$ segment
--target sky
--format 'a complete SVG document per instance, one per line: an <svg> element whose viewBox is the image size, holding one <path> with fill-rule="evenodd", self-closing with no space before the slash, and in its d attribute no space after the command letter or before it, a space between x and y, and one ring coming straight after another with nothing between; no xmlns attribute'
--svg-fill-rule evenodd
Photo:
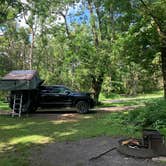
<svg viewBox="0 0 166 166"><path fill-rule="evenodd" d="M74 23L80 24L84 22L84 23L88 24L89 22L90 14L88 9L84 5L83 6L81 2L77 3L74 4L76 5L69 7L69 9L67 15L67 23L69 26ZM16 25L19 29L19 27L23 27L28 28L29 26L27 25L25 20L23 16L20 15L20 17L16 18ZM64 19L63 17L59 15L55 22L56 25L56 23L59 24L64 23ZM26 4L27 2L27 0L21 0L21 2ZM0 29L0 35L3 35L3 29ZM26 20L29 17L30 13L29 11L27 15L26 16Z"/></svg>
<svg viewBox="0 0 166 166"><path fill-rule="evenodd" d="M67 14L67 22L69 25L73 23L77 23L80 24L86 20L86 23L90 22L89 21L90 14L88 9L83 6L81 2L77 3L75 3L75 5L71 7L70 6ZM21 17L20 17L16 19L17 23L17 26L20 27L28 27L28 25L26 23L25 19ZM55 23L59 24L64 23L64 19L63 17L59 15L58 17L57 15L57 19ZM23 3L27 3L27 1L26 0L22 0ZM26 17L27 19L30 14L29 12L28 15ZM78 14L79 11L79 16Z"/></svg>
<svg viewBox="0 0 166 166"><path fill-rule="evenodd" d="M81 2L79 3L78 3L74 6L76 7L70 7L69 10L67 18L67 20L69 24L74 22L79 24L85 21L86 21L87 24L89 21L90 13L88 9L84 6L83 6Z"/></svg>

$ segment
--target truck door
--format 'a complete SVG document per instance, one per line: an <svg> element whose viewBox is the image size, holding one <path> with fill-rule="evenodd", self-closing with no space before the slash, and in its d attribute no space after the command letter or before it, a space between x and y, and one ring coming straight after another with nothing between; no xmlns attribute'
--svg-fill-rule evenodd
<svg viewBox="0 0 166 166"><path fill-rule="evenodd" d="M58 87L54 86L52 87L47 87L46 89L46 87L41 90L40 97L40 104L41 106L58 107L62 107L71 106L72 104L72 99L69 93L66 93L66 89L67 90L65 87Z"/></svg>
<svg viewBox="0 0 166 166"><path fill-rule="evenodd" d="M41 106L53 106L52 103L53 105L52 101L52 98L54 94L52 88L51 87L43 86L40 90L40 97L39 102Z"/></svg>
<svg viewBox="0 0 166 166"><path fill-rule="evenodd" d="M54 87L53 89L53 93L51 97L50 95L50 100L53 105L57 107L64 107L71 106L72 104L72 98L70 94L65 87Z"/></svg>

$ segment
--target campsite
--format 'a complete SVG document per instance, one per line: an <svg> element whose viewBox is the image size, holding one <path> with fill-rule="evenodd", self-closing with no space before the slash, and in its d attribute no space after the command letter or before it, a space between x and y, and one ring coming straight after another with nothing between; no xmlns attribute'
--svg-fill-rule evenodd
<svg viewBox="0 0 166 166"><path fill-rule="evenodd" d="M111 166L166 166L166 25L166 0L117 0L43 0L2 0L0 7L0 166Z"/></svg>

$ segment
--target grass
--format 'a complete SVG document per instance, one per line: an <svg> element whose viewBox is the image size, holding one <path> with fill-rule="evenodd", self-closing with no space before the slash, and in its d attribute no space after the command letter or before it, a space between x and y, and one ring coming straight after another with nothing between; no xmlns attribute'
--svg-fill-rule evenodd
<svg viewBox="0 0 166 166"><path fill-rule="evenodd" d="M145 94L140 94L137 96L131 96L127 97L121 96L118 95L115 101L114 98L114 97L109 99L104 97L100 97L101 105L98 106L101 107L110 107L115 106L113 107L118 106L127 106L140 105L145 106L145 104L153 102L155 102L155 100L158 100L163 98L163 91L158 91L156 92L157 91ZM110 99L111 99L111 103L110 100Z"/></svg>
<svg viewBox="0 0 166 166"><path fill-rule="evenodd" d="M0 102L0 110L9 110L9 108L8 104L1 101Z"/></svg>
<svg viewBox="0 0 166 166"><path fill-rule="evenodd" d="M122 96L118 94L112 93L108 96L103 94L104 93L100 93L99 98L100 102L101 101L108 99L108 98L115 99L121 98Z"/></svg>
<svg viewBox="0 0 166 166"><path fill-rule="evenodd" d="M132 123L134 118L136 117L135 112L139 114L139 113L145 109L149 111L151 107L142 107L134 111L133 115L128 111L123 112L107 113L92 113L84 115L79 115L79 117L74 119L70 118L66 120L62 119L54 119L34 117L29 117L13 118L9 116L0 116L0 165L10 166L15 166L20 165L24 166L29 165L29 157L34 146L36 150L36 148L51 142L60 141L76 140L104 135L111 136L115 136L140 137L141 135L142 126ZM121 106L150 103L154 103L159 100L159 104L162 104L161 109L164 110L165 103L160 102L162 94L161 92L157 93L153 93L148 95L140 95L134 98L131 98L120 99L120 101L116 103L105 103L101 106ZM8 109L7 104L0 102L0 109L4 108ZM166 135L166 127L159 129L162 133ZM156 104L155 107L159 107Z"/></svg>
<svg viewBox="0 0 166 166"><path fill-rule="evenodd" d="M116 136L124 136L124 135L128 136L135 135L139 136L139 131L136 132L134 128L130 126L124 127L123 123L119 123L120 120L117 113L114 113L108 116L105 114L95 114L81 115L81 117L78 121L72 122L63 121L32 118L14 118L3 116L0 117L1 124L0 127L0 131L1 135L0 140L0 152L1 150L0 156L1 160L0 161L0 165L10 165L10 163L15 163L15 165L25 165L28 163L27 159L29 155L29 148L39 146L56 141L77 140L82 138L86 138L99 136L103 135ZM19 156L19 160L17 159Z"/></svg>
<svg viewBox="0 0 166 166"><path fill-rule="evenodd" d="M151 98L155 98L163 96L164 92L162 90L158 91L154 91L147 93L142 93L135 95L137 96L132 96L128 95L127 97L127 95L123 95L112 93L109 95L104 95L102 92L99 97L99 101L101 101L109 99L125 99L130 98L128 99L133 98L131 99L137 98L135 99L141 98L145 98L145 99L150 97Z"/></svg>

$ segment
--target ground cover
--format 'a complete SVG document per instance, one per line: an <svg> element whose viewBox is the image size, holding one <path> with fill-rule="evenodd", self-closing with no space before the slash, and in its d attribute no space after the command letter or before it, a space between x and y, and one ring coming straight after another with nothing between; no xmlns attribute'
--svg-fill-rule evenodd
<svg viewBox="0 0 166 166"><path fill-rule="evenodd" d="M8 115L0 115L0 165L28 165L29 161L30 154L33 148L41 147L41 146L49 143L83 139L84 138L90 138L99 136L134 137L140 137L142 128L145 125L143 120L142 122L142 117L146 111L150 112L156 110L157 107L159 113L161 109L162 114L164 114L165 109L165 102L161 98L161 93L156 95L154 94L148 95L144 97L144 95L133 98L128 98L115 100L108 99L104 101L100 108L95 110L90 113L85 115L81 115L76 113L65 113L61 112L57 113L54 112L50 114L37 114L26 116L19 118L15 117L15 119ZM143 105L135 111L122 110L116 112L103 111L106 106L109 108L115 108L118 110L119 106L122 107L127 105L126 103L127 101L130 106L135 105ZM159 121L156 126L152 123L146 124L146 127L157 127L162 133L166 135L166 127L162 124L165 122ZM7 108L7 105L1 103L1 110L3 107ZM144 107L146 103L147 107Z"/></svg>

